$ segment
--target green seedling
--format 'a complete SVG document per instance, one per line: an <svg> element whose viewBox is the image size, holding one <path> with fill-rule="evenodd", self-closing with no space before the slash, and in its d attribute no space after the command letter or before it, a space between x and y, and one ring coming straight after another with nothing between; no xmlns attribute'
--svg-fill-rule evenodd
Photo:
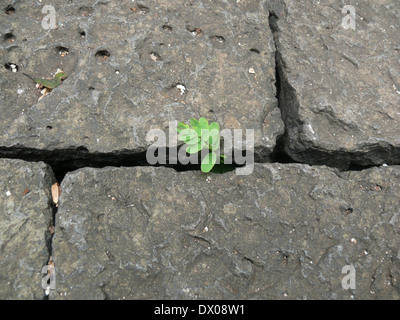
<svg viewBox="0 0 400 320"><path fill-rule="evenodd" d="M49 89L53 89L60 85L61 84L61 80L67 77L67 75L65 72L59 71L59 73L58 71L53 79L48 79L34 78L31 76L24 73L23 74L34 81L41 86Z"/></svg>
<svg viewBox="0 0 400 320"><path fill-rule="evenodd" d="M183 142L187 145L186 150L187 153L192 154L197 153L206 148L208 152L201 162L201 170L206 173L210 172L217 162L217 152L220 146L220 128L218 123L214 122L208 125L208 120L204 118L200 118L198 121L194 118L190 119L190 125L180 122L177 124L178 140ZM220 155L220 162L223 163L226 155Z"/></svg>

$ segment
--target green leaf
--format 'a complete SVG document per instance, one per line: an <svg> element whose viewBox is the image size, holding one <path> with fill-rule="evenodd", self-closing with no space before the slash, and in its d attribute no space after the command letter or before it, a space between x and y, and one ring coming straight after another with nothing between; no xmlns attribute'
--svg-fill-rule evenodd
<svg viewBox="0 0 400 320"><path fill-rule="evenodd" d="M193 127L199 127L200 125L199 126L199 121L194 118L191 118L190 121L190 125Z"/></svg>
<svg viewBox="0 0 400 320"><path fill-rule="evenodd" d="M177 126L177 132L179 133L184 129L188 129L190 128L189 125L182 122L179 122Z"/></svg>
<svg viewBox="0 0 400 320"><path fill-rule="evenodd" d="M208 120L205 118L203 117L199 119L199 124L202 130L203 129L209 129Z"/></svg>
<svg viewBox="0 0 400 320"><path fill-rule="evenodd" d="M190 123L193 129L194 129L200 138L201 135L201 128L199 123L196 119L192 118L190 119Z"/></svg>
<svg viewBox="0 0 400 320"><path fill-rule="evenodd" d="M201 140L205 142L208 146L209 145L209 141L210 133L209 129L201 129Z"/></svg>
<svg viewBox="0 0 400 320"><path fill-rule="evenodd" d="M220 128L218 123L216 122L212 122L209 127L212 132L216 131L217 133L218 134L219 134Z"/></svg>
<svg viewBox="0 0 400 320"><path fill-rule="evenodd" d="M179 141L183 141L188 144L195 144L198 142L199 138L199 137L196 132L192 129L182 129L179 134L178 139Z"/></svg>
<svg viewBox="0 0 400 320"><path fill-rule="evenodd" d="M202 149L202 145L200 140L196 145L190 145L186 148L186 152L190 154L193 154L198 152Z"/></svg>
<svg viewBox="0 0 400 320"><path fill-rule="evenodd" d="M217 157L216 153L212 151L213 152L208 153L203 159L201 164L201 168L202 172L208 173L213 167L215 165L217 158Z"/></svg>

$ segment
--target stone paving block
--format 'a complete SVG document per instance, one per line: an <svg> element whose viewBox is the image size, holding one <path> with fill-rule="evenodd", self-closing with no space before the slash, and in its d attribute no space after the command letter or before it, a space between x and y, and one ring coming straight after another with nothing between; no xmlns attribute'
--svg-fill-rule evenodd
<svg viewBox="0 0 400 320"><path fill-rule="evenodd" d="M50 299L399 299L399 261L399 208L400 168L395 166L378 168L342 175L336 170L305 165L257 164L253 175L239 176L233 173L205 175L199 172L177 172L167 168L126 168L82 169L68 174L62 182L62 193L56 219L56 231L53 240L54 259L57 277L57 288L50 294ZM343 266L354 266L356 288L347 290L342 288Z"/></svg>
<svg viewBox="0 0 400 320"><path fill-rule="evenodd" d="M270 8L276 14L270 18L277 45L280 76L280 104L286 127L286 133L282 148L295 160L304 163L347 167L352 164L361 165L400 164L400 40L398 31L400 27L400 3L396 0L375 1L373 0L344 2L335 0L319 1L271 1ZM355 29L346 29L341 25L349 26L353 6L355 14Z"/></svg>
<svg viewBox="0 0 400 320"><path fill-rule="evenodd" d="M15 14L9 15L2 12L2 30L15 36L14 42L0 44L0 55L3 66L12 62L18 66L18 72L12 72L10 68L1 68L0 75L1 87L0 98L4 112L0 116L0 146L12 150L20 147L44 151L84 148L93 153L141 152L154 142L145 140L149 129L157 128L168 131L169 122L174 120L187 122L191 118L205 117L220 124L221 128L234 129L255 129L255 156L265 161L273 150L278 136L284 132L283 124L277 104L275 81L275 48L268 22L268 11L263 2L251 1L245 3L213 1L158 1L134 2L127 1L92 1L76 2L52 1L57 15L57 30L43 30L41 21L44 16L41 3L27 4L15 3ZM22 71L40 78L50 76L60 67L69 77L48 95L38 102L40 94L30 79L24 76Z"/></svg>
<svg viewBox="0 0 400 320"><path fill-rule="evenodd" d="M50 192L54 177L50 168L42 162L32 163L19 160L0 159L0 299L21 299L25 300L40 299L44 298L44 290L42 286L42 267L46 265L49 259L49 248L50 234L49 227L52 222L51 196Z"/></svg>

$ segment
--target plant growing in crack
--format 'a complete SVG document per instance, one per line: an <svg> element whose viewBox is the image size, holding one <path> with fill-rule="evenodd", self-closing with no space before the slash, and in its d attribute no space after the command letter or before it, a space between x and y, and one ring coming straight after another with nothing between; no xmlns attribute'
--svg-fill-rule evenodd
<svg viewBox="0 0 400 320"><path fill-rule="evenodd" d="M194 154L204 150L201 154L205 153L205 155L202 159L201 164L201 171L207 173L211 171L217 162L218 156L220 159L219 163L223 164L226 156L219 153L220 145L220 128L217 122L208 123L208 120L202 117L198 120L191 118L190 121L190 125L182 122L179 122L177 126L178 140L183 142L187 145L186 152L190 154Z"/></svg>

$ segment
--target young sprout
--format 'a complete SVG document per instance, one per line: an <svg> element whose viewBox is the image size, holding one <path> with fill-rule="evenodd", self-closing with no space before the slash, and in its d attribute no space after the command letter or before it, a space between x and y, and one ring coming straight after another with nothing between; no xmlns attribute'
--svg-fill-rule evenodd
<svg viewBox="0 0 400 320"><path fill-rule="evenodd" d="M186 150L187 153L192 154L197 153L204 149L208 151L201 163L201 170L206 173L210 172L217 162L218 156L217 154L220 146L220 128L218 123L214 122L209 124L207 119L201 118L197 120L193 118L190 121L190 125L179 121L177 128L178 136L178 140L183 142L187 145ZM222 164L225 158L225 155L219 155Z"/></svg>

